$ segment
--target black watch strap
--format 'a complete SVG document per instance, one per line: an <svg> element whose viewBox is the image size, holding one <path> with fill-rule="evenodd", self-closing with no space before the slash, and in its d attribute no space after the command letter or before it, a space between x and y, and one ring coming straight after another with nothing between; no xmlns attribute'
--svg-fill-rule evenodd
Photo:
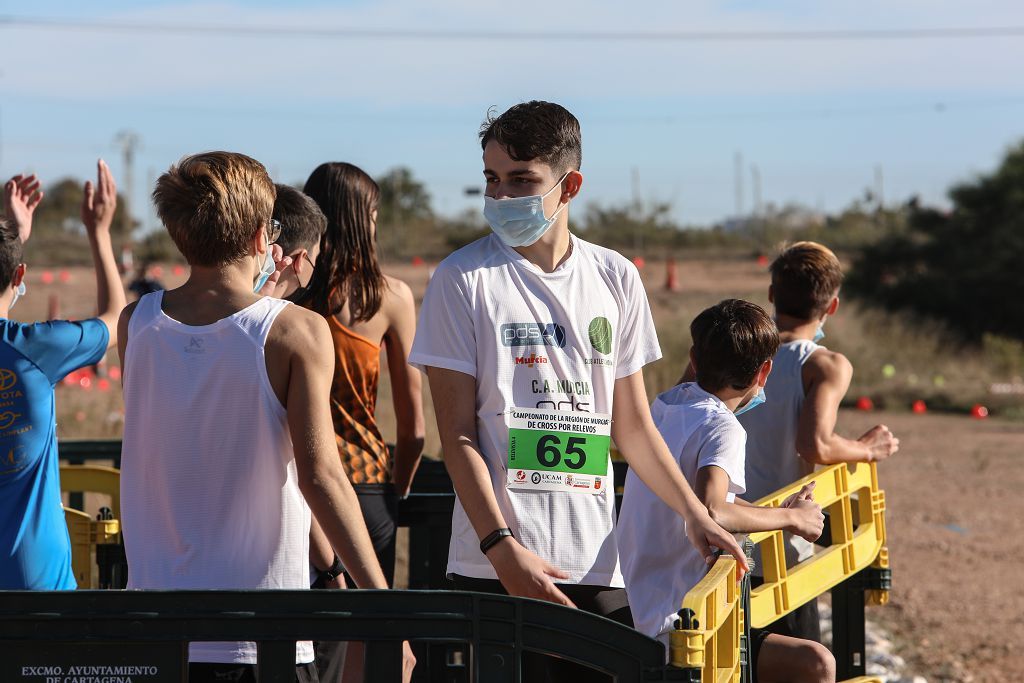
<svg viewBox="0 0 1024 683"><path fill-rule="evenodd" d="M339 557L335 555L333 564L330 568L323 570L318 570L318 581L328 582L335 579L344 572L344 567Z"/></svg>
<svg viewBox="0 0 1024 683"><path fill-rule="evenodd" d="M487 535L480 543L480 549L483 554L487 553L489 549L495 545L505 537L514 537L512 530L508 528L500 528Z"/></svg>

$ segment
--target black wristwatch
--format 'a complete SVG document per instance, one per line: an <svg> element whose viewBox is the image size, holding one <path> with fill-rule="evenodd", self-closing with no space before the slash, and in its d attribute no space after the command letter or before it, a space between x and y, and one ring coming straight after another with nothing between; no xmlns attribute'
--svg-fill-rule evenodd
<svg viewBox="0 0 1024 683"><path fill-rule="evenodd" d="M345 571L340 558L335 554L333 564L327 570L319 570L314 566L318 573L316 579L313 584L313 587L324 587L329 582L334 580Z"/></svg>
<svg viewBox="0 0 1024 683"><path fill-rule="evenodd" d="M504 538L507 537L515 538L512 530L508 528L500 528L487 535L480 543L480 547L481 553L486 554L490 548L491 548Z"/></svg>

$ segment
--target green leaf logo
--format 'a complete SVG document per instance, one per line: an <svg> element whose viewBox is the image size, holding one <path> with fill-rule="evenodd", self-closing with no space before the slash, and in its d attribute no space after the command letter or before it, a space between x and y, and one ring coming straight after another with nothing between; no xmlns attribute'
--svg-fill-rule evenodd
<svg viewBox="0 0 1024 683"><path fill-rule="evenodd" d="M595 350L603 354L607 354L611 353L612 346L613 332L610 322L604 317L596 317L590 322L588 332L590 341Z"/></svg>

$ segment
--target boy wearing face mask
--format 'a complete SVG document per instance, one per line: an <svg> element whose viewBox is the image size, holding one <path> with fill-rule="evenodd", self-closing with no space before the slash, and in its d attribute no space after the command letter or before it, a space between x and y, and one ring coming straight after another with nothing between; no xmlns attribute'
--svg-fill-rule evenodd
<svg viewBox="0 0 1024 683"><path fill-rule="evenodd" d="M834 253L822 245L804 241L789 246L772 262L769 300L774 304L781 345L773 360L775 366L765 388L769 399L764 407L739 419L748 435L746 465L747 494L750 500L758 499L812 472L816 465L829 465L844 462L872 462L886 459L898 450L899 442L885 425L878 425L854 441L835 434L838 409L852 379L852 366L845 356L817 344L824 336L825 321L839 309L838 295L843 276L841 265ZM809 602L767 628L775 632L821 642L820 625L816 600ZM811 557L813 545L799 536L787 536L786 551L787 566ZM756 557L754 585L761 581Z"/></svg>
<svg viewBox="0 0 1024 683"><path fill-rule="evenodd" d="M329 408L329 393L334 364L330 334L322 318L286 301L255 293L292 261L283 257L277 266L270 252L281 226L271 217L277 192L262 164L240 153L212 152L186 157L158 179L153 197L162 222L191 267L189 279L178 289L150 294L125 309L118 324L126 413L121 472L124 541L129 567L129 589L308 589L311 507L330 542L359 588L387 588L353 491L338 460ZM255 680L256 648L254 642L204 642L190 644L189 681ZM311 642L296 644L296 681L317 681Z"/></svg>
<svg viewBox="0 0 1024 683"><path fill-rule="evenodd" d="M677 468L650 418L641 368L661 356L645 291L635 266L619 254L569 234L569 205L582 187L580 127L575 117L558 104L528 101L486 121L480 134L486 183L484 214L494 233L452 254L437 267L425 296L410 361L428 374L445 461L458 495L447 569L457 588L507 593L579 607L630 624L614 533L614 490L608 447L612 437L634 471L686 522L686 534L704 557L716 546L743 558L735 540L709 517ZM569 680L530 657L526 663L529 680Z"/></svg>
<svg viewBox="0 0 1024 683"><path fill-rule="evenodd" d="M765 401L764 387L772 371L772 357L780 344L775 325L760 306L733 298L705 310L691 322L691 367L695 369L696 381L683 383L657 396L652 408L653 417L679 468L716 520L732 532L743 533L784 529L812 542L821 535L824 519L820 507L812 499L812 486L806 487L778 508L758 508L737 497L745 488L744 464L746 435L737 417L760 412L775 399L769 392ZM666 541L681 536L683 522L631 471L627 476L617 534L629 599L637 629L668 644L668 633L673 630L681 600L708 572L702 557L687 545ZM792 681L831 683L836 679L834 657L820 644L779 635L753 632L751 647L751 668L759 682Z"/></svg>
<svg viewBox="0 0 1024 683"><path fill-rule="evenodd" d="M69 372L98 363L116 341L116 321L126 302L111 244L110 229L116 204L116 187L108 166L99 160L96 185L86 182L81 214L89 240L97 278L98 317L80 321L55 320L25 325L9 318L13 307L26 293L22 245L30 236L34 211L43 196L36 176L16 176L4 186L5 219L0 222L0 465L0 590L71 590L77 588L71 565L70 541L62 507L56 435L54 388Z"/></svg>

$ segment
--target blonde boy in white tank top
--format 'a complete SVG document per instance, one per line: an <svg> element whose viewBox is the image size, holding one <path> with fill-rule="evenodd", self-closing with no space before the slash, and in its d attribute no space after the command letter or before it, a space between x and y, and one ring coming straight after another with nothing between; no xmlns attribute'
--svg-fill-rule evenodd
<svg viewBox="0 0 1024 683"><path fill-rule="evenodd" d="M159 178L154 193L158 214L192 269L188 281L178 289L148 296L125 309L118 326L127 411L122 461L122 502L130 587L145 589L208 588L213 589L308 588L308 542L310 507L359 588L387 588L352 489L336 455L328 401L334 360L329 332L321 316L255 293L288 262L274 263L270 247L279 229L271 217L276 192L262 164L239 153L211 152L185 158ZM252 675L256 652L252 643L194 643L190 650L191 682ZM315 680L310 643L298 643L296 681ZM406 645L406 675L414 661Z"/></svg>
<svg viewBox="0 0 1024 683"><path fill-rule="evenodd" d="M834 433L839 406L848 389L854 371L847 357L817 344L824 335L824 323L839 307L838 295L843 276L840 262L828 248L813 242L798 242L785 249L771 265L772 282L768 299L774 304L781 345L773 360L774 366L764 390L769 399L763 407L738 418L748 434L746 468L747 498L753 501L812 472L816 465L830 465L843 462L872 462L886 459L898 450L899 442L885 425L878 425L854 441ZM812 601L766 629L780 634L821 641L816 602ZM811 556L812 544L791 535L787 544L787 564L792 565ZM755 583L761 573L755 565Z"/></svg>

